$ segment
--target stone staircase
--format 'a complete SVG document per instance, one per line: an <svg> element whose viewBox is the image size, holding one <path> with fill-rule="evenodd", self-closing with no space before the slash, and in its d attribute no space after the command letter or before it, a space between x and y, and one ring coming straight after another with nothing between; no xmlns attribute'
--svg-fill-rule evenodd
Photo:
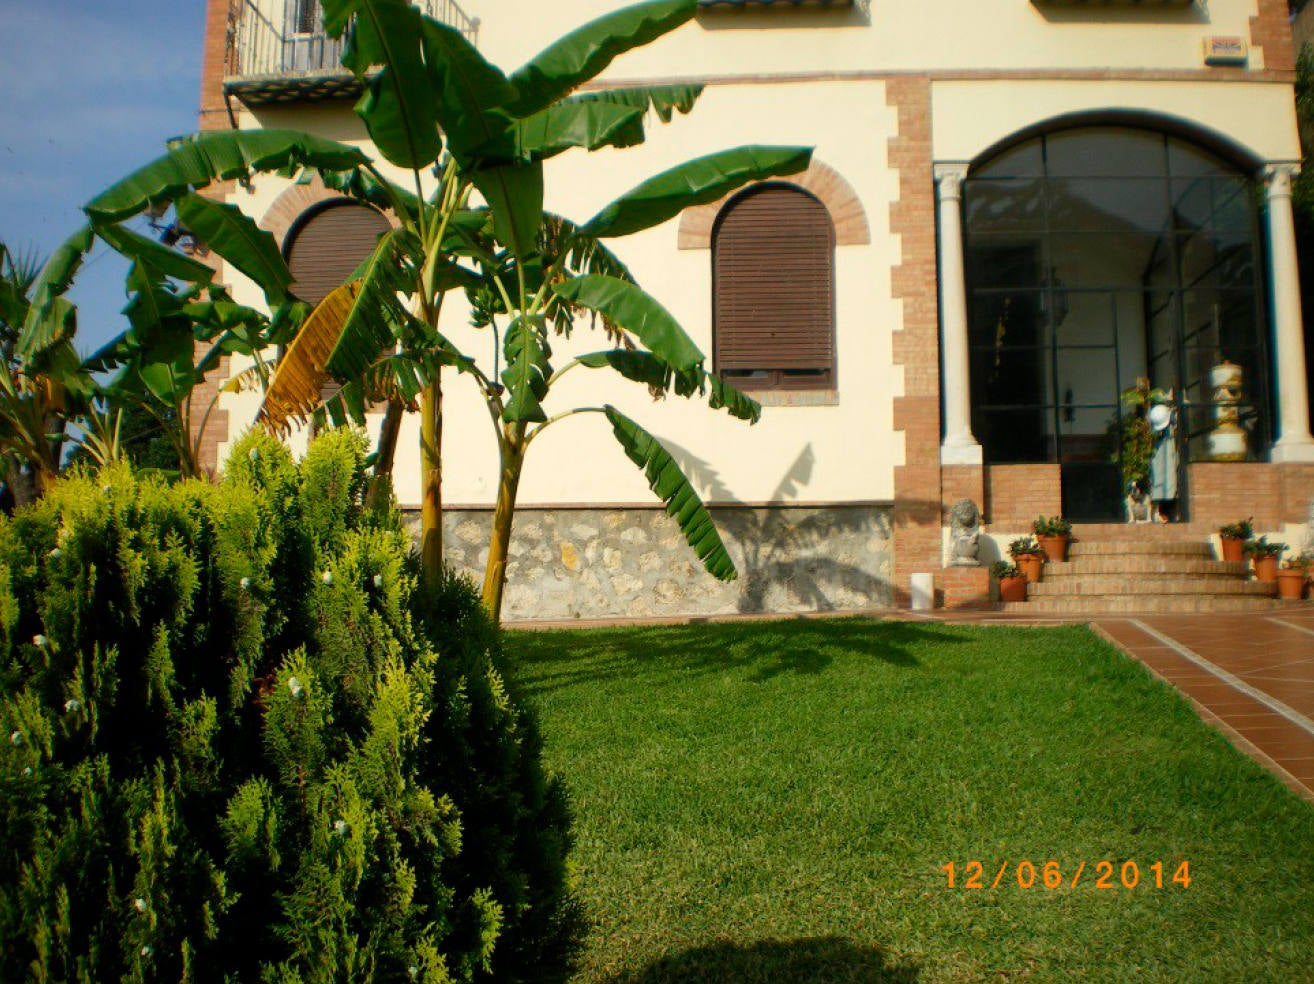
<svg viewBox="0 0 1314 984"><path fill-rule="evenodd" d="M1217 561L1207 533L1180 526L1132 526L1119 524L1076 526L1067 563L1046 563L1042 581L1028 586L1028 601L1002 605L1005 612L1038 615L1229 612L1263 611L1279 607L1275 585L1249 580L1248 564Z"/></svg>

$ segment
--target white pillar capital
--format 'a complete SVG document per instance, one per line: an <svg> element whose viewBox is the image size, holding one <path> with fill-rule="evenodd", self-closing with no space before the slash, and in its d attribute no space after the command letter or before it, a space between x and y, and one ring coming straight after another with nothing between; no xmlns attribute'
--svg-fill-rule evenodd
<svg viewBox="0 0 1314 984"><path fill-rule="evenodd" d="M945 199L961 200L962 194L962 185L966 178L969 165L965 163L942 163L934 165L934 176L939 200L943 202Z"/></svg>
<svg viewBox="0 0 1314 984"><path fill-rule="evenodd" d="M1273 162L1264 166L1261 171L1261 176L1265 186L1267 195L1270 200L1277 198L1289 198L1292 193L1292 183L1296 176L1300 173L1301 167L1299 162Z"/></svg>

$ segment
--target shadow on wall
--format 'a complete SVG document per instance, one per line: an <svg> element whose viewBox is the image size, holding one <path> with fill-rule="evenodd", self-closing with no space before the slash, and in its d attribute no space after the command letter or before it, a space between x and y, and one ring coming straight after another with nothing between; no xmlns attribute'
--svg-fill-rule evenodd
<svg viewBox="0 0 1314 984"><path fill-rule="evenodd" d="M726 535L740 575L741 592L736 604L739 612L751 615L777 609L769 596L784 593L797 605L816 611L832 611L842 607L855 607L850 599L859 598L866 607L891 605L893 594L888 575L877 576L884 565L876 550L889 557L891 534L888 515L877 519L870 508L754 508L745 506L723 505L711 508L716 523ZM679 445L666 441L665 445L693 483L707 490L711 502L734 503L735 497L713 465ZM811 479L816 459L810 443L800 452L769 497L772 504L796 502ZM835 549L837 537L847 537L848 551ZM842 592L846 603L837 606L832 597Z"/></svg>
<svg viewBox="0 0 1314 984"><path fill-rule="evenodd" d="M1168 24L1194 24L1211 23L1208 0L1199 0L1186 6L1174 6L1138 3L1133 6L1117 7L1106 5L1057 4L1049 0L1032 0L1035 11L1047 21L1054 24L1080 23L1125 24L1163 23Z"/></svg>
<svg viewBox="0 0 1314 984"><path fill-rule="evenodd" d="M785 982L804 982L870 984L914 984L921 978L918 965L890 961L879 948L861 945L841 937L821 937L787 941L767 940L749 944L722 943L687 950L658 960L637 972L625 972L608 979L608 984L701 984L708 981L723 984L781 984Z"/></svg>
<svg viewBox="0 0 1314 984"><path fill-rule="evenodd" d="M712 31L729 30L798 29L848 27L868 27L871 23L871 0L854 0L850 6L818 7L810 5L802 11L789 2L781 2L767 9L745 9L736 3L723 1L699 9L698 23L705 29Z"/></svg>
<svg viewBox="0 0 1314 984"><path fill-rule="evenodd" d="M676 626L628 627L581 632L576 629L511 633L507 647L517 688L527 696L538 697L582 684L590 687L609 680L643 681L656 691L669 682L706 674L733 675L761 684L785 675L814 676L828 671L837 658L860 656L910 670L921 668L916 653L931 647L970 645L973 637L960 629L931 623L874 621L863 618L817 619L799 617L768 623L694 623ZM562 633L568 633L568 645L562 642Z"/></svg>

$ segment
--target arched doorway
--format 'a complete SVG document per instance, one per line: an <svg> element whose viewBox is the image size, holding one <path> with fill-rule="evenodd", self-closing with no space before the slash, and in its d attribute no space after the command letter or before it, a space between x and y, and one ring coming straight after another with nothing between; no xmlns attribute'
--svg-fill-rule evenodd
<svg viewBox="0 0 1314 984"><path fill-rule="evenodd" d="M1245 381L1241 417L1250 457L1260 458L1271 440L1271 403L1260 228L1255 183L1243 170L1218 155L1176 135L1132 126L1087 125L1052 131L1014 144L973 166L963 190L973 429L988 463L1059 463L1066 516L1084 521L1120 519L1124 491L1119 456L1120 393L1146 378L1153 387L1172 390L1179 405L1180 461L1212 460L1220 455L1211 370L1226 361L1241 366Z"/></svg>

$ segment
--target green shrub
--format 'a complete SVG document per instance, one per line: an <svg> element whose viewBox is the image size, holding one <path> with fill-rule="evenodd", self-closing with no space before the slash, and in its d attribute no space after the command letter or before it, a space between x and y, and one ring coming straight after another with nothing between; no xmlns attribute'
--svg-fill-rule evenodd
<svg viewBox="0 0 1314 984"><path fill-rule="evenodd" d="M422 595L408 539L393 513L364 508L364 442L349 432L333 432L314 443L300 467L267 436L250 435L237 444L221 486L138 477L125 467L65 478L43 501L0 523L0 957L0 980L306 982L517 980L563 974L581 927L567 884L568 813L560 785L543 774L537 729L501 684L498 637L467 583L452 580Z"/></svg>

